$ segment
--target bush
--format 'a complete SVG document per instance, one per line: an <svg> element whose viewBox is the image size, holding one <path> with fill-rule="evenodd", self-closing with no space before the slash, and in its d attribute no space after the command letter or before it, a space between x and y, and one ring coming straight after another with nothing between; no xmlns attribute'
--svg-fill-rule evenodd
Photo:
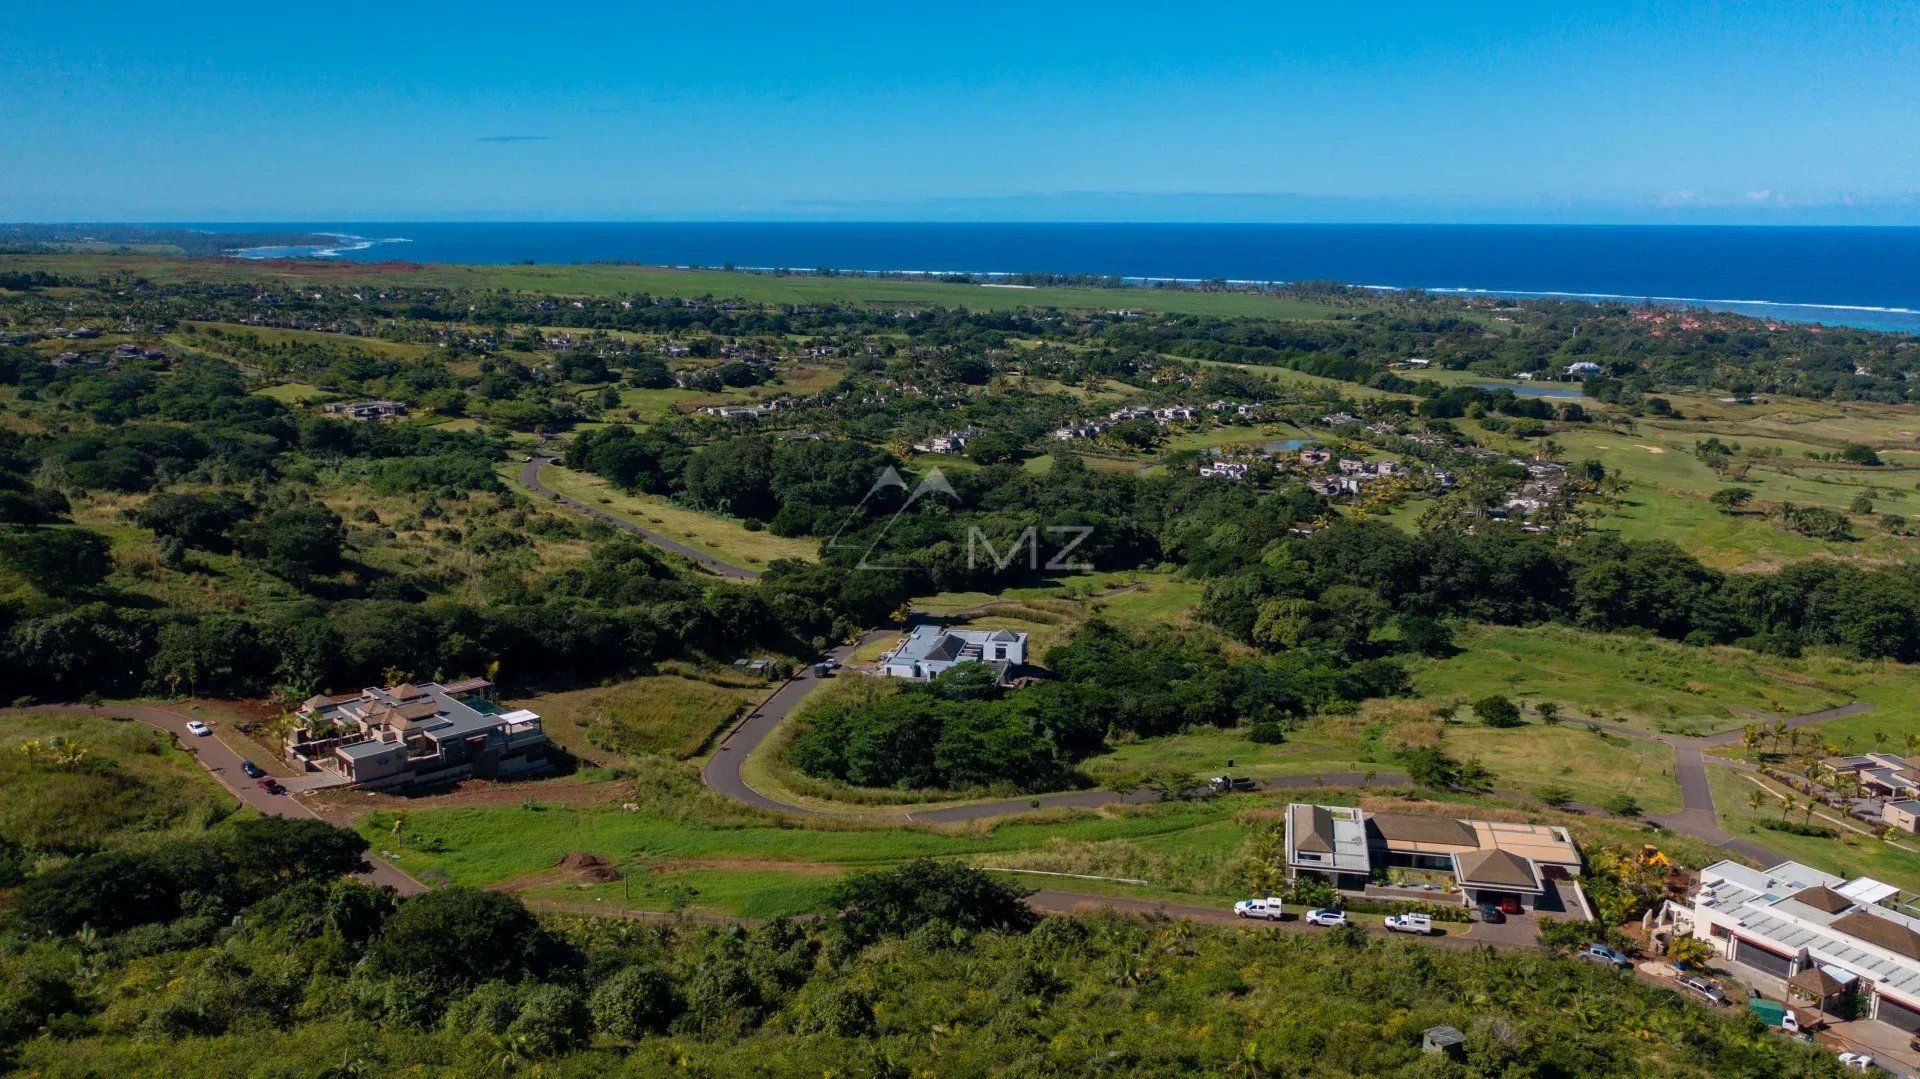
<svg viewBox="0 0 1920 1079"><path fill-rule="evenodd" d="M1838 830L1830 827L1778 818L1768 818L1758 822L1761 828L1794 835L1824 838L1837 838L1839 834Z"/></svg>
<svg viewBox="0 0 1920 1079"><path fill-rule="evenodd" d="M876 1032L877 1026L870 999L864 991L852 986L837 984L828 987L814 995L802 1009L794 1026L802 1033L815 1033L844 1038L869 1037Z"/></svg>
<svg viewBox="0 0 1920 1079"><path fill-rule="evenodd" d="M564 1052L583 1040L587 1025L587 1011L577 992L568 987L556 985L539 985L527 991L518 1014L508 1028L507 1033L520 1039L530 1052L540 1055L552 1055Z"/></svg>
<svg viewBox="0 0 1920 1079"><path fill-rule="evenodd" d="M840 913L841 924L855 940L867 941L890 936L903 936L928 923L942 922L967 931L990 929L1024 931L1033 926L1035 915L1024 902L1026 892L998 881L985 872L959 862L941 862L921 857L891 870L854 874L835 887L828 900Z"/></svg>
<svg viewBox="0 0 1920 1079"><path fill-rule="evenodd" d="M1597 922L1578 920L1559 919L1544 915L1538 918L1538 940L1542 946L1551 949L1575 949L1594 941L1605 941L1609 939L1605 926Z"/></svg>
<svg viewBox="0 0 1920 1079"><path fill-rule="evenodd" d="M1573 801L1573 793L1567 788L1557 784L1550 784L1537 789L1536 794L1540 801L1551 807L1557 808L1565 806Z"/></svg>
<svg viewBox="0 0 1920 1079"><path fill-rule="evenodd" d="M1642 808L1634 797L1624 792L1619 792L1609 796L1602 804L1602 808L1613 815L1628 817L1637 817L1641 815Z"/></svg>
<svg viewBox="0 0 1920 1079"><path fill-rule="evenodd" d="M599 984L588 1001L593 1025L597 1030L620 1039L632 1041L663 1029L678 1014L680 1007L671 979L656 967L625 966Z"/></svg>
<svg viewBox="0 0 1920 1079"><path fill-rule="evenodd" d="M1280 744L1286 742L1286 732L1282 724L1272 721L1259 721L1250 725L1247 736L1250 741L1257 744Z"/></svg>
<svg viewBox="0 0 1920 1079"><path fill-rule="evenodd" d="M1498 695L1492 695L1473 702L1472 707L1482 723L1490 727L1501 728L1510 728L1522 725L1523 721L1519 708L1508 698Z"/></svg>

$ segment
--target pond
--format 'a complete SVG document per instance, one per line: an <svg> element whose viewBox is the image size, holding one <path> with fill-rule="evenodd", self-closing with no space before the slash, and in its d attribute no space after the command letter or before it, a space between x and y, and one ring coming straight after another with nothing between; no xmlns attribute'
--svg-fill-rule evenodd
<svg viewBox="0 0 1920 1079"><path fill-rule="evenodd" d="M1270 453L1282 453L1296 451L1309 443L1310 439L1298 438L1271 441L1263 444L1262 449Z"/></svg>

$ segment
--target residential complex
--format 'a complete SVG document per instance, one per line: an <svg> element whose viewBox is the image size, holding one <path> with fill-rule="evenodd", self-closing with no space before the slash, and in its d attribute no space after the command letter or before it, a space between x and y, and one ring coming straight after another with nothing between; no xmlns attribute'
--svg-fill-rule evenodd
<svg viewBox="0 0 1920 1079"><path fill-rule="evenodd" d="M1758 871L1729 860L1705 868L1689 905L1669 902L1659 920L1710 943L1745 980L1773 989L1776 995L1796 997L1827 1011L1874 1019L1910 1032L1920 1032L1920 919L1895 887L1866 877L1849 880L1791 861Z"/></svg>
<svg viewBox="0 0 1920 1079"><path fill-rule="evenodd" d="M348 785L394 789L471 777L496 778L537 773L548 769L546 736L538 714L524 709L507 711L496 706L494 683L477 678L444 685L434 683L363 689L358 695L341 698L314 696L297 709L300 725L288 734L284 748L288 760L308 770L331 769Z"/></svg>
<svg viewBox="0 0 1920 1079"><path fill-rule="evenodd" d="M895 650L882 656L882 673L890 677L929 680L960 663L981 662L994 669L1003 684L1011 679L1011 669L1026 662L1028 639L1027 633L1003 629L991 630L950 629L923 624L915 628Z"/></svg>
<svg viewBox="0 0 1920 1079"><path fill-rule="evenodd" d="M1583 863L1577 846L1563 827L1366 811L1358 808L1294 803L1287 808L1285 835L1288 879L1304 872L1325 876L1337 889L1361 891L1392 868L1449 873L1467 905L1516 900L1525 909L1539 909L1558 881L1579 876Z"/></svg>

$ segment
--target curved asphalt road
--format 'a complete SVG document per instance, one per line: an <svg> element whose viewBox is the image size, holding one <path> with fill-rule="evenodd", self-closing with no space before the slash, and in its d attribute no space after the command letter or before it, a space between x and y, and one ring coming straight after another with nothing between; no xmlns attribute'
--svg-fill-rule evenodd
<svg viewBox="0 0 1920 1079"><path fill-rule="evenodd" d="M1594 719L1585 723L1619 735L1665 742L1675 751L1674 776L1682 797L1681 812L1647 818L1682 834L1698 838L1761 864L1776 864L1784 858L1754 842L1729 835L1719 827L1703 749L1737 743L1742 735L1738 728L1698 738L1656 734L1615 723ZM782 802L754 790L741 775L743 761L770 735L814 687L815 679L804 671L783 685L723 739L701 774L706 786L735 800L767 811L812 816L834 816L834 812ZM1144 789L1124 794L1103 790L1066 792L1035 797L903 811L902 820L913 823L947 823L976 821L1052 808L1088 808L1117 803L1137 804L1158 800L1159 795ZM539 466L552 458L537 456L522 469L519 480L529 489L626 530L728 576L759 577L757 572L725 563L600 509L554 493L539 482ZM1261 790L1366 784L1367 776L1352 772L1262 779ZM1789 729L1868 711L1872 704L1858 701L1839 707L1792 717L1777 717L1747 710L1734 710L1764 724L1783 718ZM835 647L827 656L843 663L859 644ZM1407 777L1379 772L1372 778L1390 785L1406 784ZM872 630L861 643L888 632Z"/></svg>
<svg viewBox="0 0 1920 1079"><path fill-rule="evenodd" d="M243 804L262 813L294 819L321 819L314 811L289 794L272 795L260 789L241 770L242 757L216 734L203 737L192 735L186 728L189 717L164 709L135 705L117 704L92 707L80 703L0 709L0 716L39 714L89 714L140 723L175 736L181 747L195 756L204 769ZM369 871L355 876L373 886L392 888L398 895L413 895L426 891L426 887L386 860L368 855Z"/></svg>
<svg viewBox="0 0 1920 1079"><path fill-rule="evenodd" d="M695 549L596 506L589 505L547 488L538 477L541 466L552 462L554 457L534 455L532 460L524 463L519 475L519 482L531 491L618 528L638 535L653 545L682 556L722 576L739 579L757 579L763 575L760 571L736 565Z"/></svg>

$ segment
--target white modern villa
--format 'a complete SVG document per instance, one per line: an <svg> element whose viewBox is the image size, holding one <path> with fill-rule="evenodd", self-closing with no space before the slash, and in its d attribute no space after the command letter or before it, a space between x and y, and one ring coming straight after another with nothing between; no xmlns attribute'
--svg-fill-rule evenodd
<svg viewBox="0 0 1920 1079"><path fill-rule="evenodd" d="M1026 633L1006 629L988 630L952 629L923 624L915 628L895 650L882 656L882 673L890 677L926 681L959 664L977 662L994 667L1001 682L1009 680L1009 668L1026 663L1028 637Z"/></svg>

